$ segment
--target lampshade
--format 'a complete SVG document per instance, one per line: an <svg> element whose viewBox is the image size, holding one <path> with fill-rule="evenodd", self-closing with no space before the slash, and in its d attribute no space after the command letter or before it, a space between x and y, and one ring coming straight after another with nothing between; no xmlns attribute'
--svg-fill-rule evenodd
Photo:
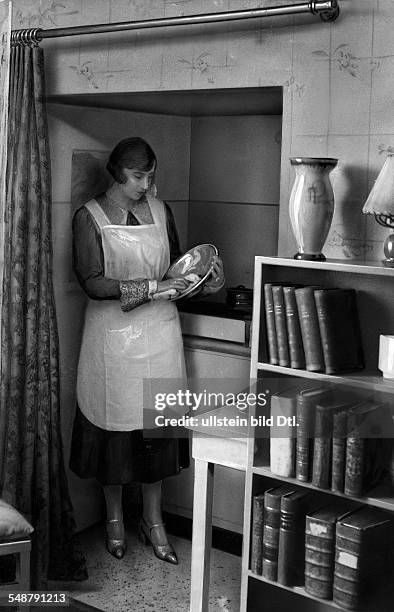
<svg viewBox="0 0 394 612"><path fill-rule="evenodd" d="M394 153L389 153L375 183L363 208L362 212L366 214L387 215L394 215Z"/></svg>

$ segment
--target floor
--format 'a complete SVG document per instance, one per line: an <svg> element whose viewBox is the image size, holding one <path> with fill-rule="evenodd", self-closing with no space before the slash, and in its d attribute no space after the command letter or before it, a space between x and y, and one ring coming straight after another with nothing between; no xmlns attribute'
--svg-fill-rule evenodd
<svg viewBox="0 0 394 612"><path fill-rule="evenodd" d="M89 580L79 583L53 583L52 589L67 591L73 599L101 610L111 612L189 612L191 550L191 541L170 535L171 541L178 555L179 565L175 566L158 560L154 555L150 546L144 546L137 538L136 529L132 526L127 529L128 550L123 560L117 560L107 553L104 546L103 525L97 525L82 533L80 539L87 559ZM239 612L241 563L240 557L214 549L211 555L210 612Z"/></svg>

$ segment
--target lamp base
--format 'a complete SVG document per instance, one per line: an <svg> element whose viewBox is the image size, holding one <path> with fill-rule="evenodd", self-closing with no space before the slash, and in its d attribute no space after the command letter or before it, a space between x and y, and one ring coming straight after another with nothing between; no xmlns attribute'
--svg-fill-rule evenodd
<svg viewBox="0 0 394 612"><path fill-rule="evenodd" d="M381 261L385 267L390 267L394 268L394 259L385 259Z"/></svg>
<svg viewBox="0 0 394 612"><path fill-rule="evenodd" d="M326 261L326 257L321 253L319 254L315 254L301 253L299 252L294 255L294 259L299 260L320 261Z"/></svg>

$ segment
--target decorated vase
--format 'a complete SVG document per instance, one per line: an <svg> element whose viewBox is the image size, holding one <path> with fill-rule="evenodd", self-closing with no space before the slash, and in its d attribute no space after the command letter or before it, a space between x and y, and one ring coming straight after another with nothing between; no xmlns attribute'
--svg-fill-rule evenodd
<svg viewBox="0 0 394 612"><path fill-rule="evenodd" d="M334 196L329 176L339 160L332 158L319 158L295 157L290 159L291 165L295 167L296 176L290 197L289 210L291 226L299 249L294 259L325 260L322 250L330 228L334 211Z"/></svg>

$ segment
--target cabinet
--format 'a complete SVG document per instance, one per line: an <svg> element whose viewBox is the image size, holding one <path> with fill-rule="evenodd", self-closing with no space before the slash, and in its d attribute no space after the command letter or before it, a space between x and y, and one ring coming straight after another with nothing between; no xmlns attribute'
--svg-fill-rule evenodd
<svg viewBox="0 0 394 612"><path fill-rule="evenodd" d="M394 382L383 378L377 368L378 360L379 334L394 334L394 269L386 268L378 263L365 264L342 261L311 262L271 257L255 257L253 323L251 353L251 381L257 380L263 388L279 386L290 379L295 379L333 383L337 385L373 393L375 397L380 397L393 406ZM354 288L357 292L357 301L365 360L365 369L355 374L330 375L271 365L268 358L264 302L264 283L278 283L296 285L315 285L326 287ZM257 488L263 490L285 481L301 488L321 491L309 482L301 482L293 478L282 478L269 472L269 438L255 439L255 430L251 428L249 437L245 489L244 524L244 541L242 565L241 612L277 610L316 610L342 609L332 601L311 596L301 587L286 587L250 572L250 559L252 515L252 497ZM386 483L367 493L367 497L357 498L361 503L381 508L394 514L394 490ZM348 498L345 494L325 490L328 500L336 496ZM394 609L394 602L391 598L385 605L386 612Z"/></svg>

